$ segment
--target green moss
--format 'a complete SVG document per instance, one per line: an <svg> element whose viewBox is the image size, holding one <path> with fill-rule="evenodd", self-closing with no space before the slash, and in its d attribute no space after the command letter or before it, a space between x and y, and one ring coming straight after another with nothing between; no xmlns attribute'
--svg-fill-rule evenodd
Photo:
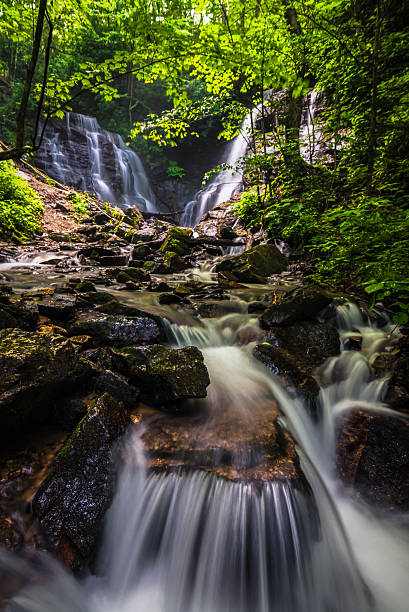
<svg viewBox="0 0 409 612"><path fill-rule="evenodd" d="M191 245L191 240L192 230L178 227L173 227L168 230L167 235L161 247L161 251L164 253L168 252L172 252L182 256L188 253Z"/></svg>

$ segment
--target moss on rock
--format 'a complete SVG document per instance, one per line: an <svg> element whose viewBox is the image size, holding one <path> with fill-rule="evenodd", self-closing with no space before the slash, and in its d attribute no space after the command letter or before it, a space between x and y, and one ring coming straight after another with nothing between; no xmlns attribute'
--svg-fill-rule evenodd
<svg viewBox="0 0 409 612"><path fill-rule="evenodd" d="M280 273L287 269L287 260L274 245L266 244L256 246L240 255L227 257L217 264L216 269L217 272L229 272L229 280L251 283L265 283L267 277L271 275Z"/></svg>

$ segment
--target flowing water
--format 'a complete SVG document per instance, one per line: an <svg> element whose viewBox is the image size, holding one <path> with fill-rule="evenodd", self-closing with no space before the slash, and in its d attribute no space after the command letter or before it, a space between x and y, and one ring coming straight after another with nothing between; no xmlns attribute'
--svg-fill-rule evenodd
<svg viewBox="0 0 409 612"><path fill-rule="evenodd" d="M52 178L64 184L71 185L83 191L94 194L100 199L126 208L135 205L147 212L156 211L155 198L142 163L138 155L124 144L122 137L102 129L95 118L73 113L66 113L64 130L47 130L38 157L38 161Z"/></svg>
<svg viewBox="0 0 409 612"><path fill-rule="evenodd" d="M341 345L352 335L362 337L362 351L343 351L322 368L318 418L312 418L303 401L289 397L271 373L252 357L252 341L260 332L257 319L246 313L245 305L238 301L237 312L218 319L203 320L201 327L168 323L168 338L173 346L195 345L201 349L212 381L204 401L208 417L199 431L191 430L192 450L210 433L213 445L223 448L223 455L213 454L207 468L158 472L150 470L144 450L145 428L127 435L116 496L107 516L96 574L77 582L47 557L38 560L34 569L9 556L2 559L2 568L24 574L28 584L8 605L7 610L23 612L143 612L148 609L155 612L406 612L408 597L408 534L398 517L388 519L346 496L335 474L337 424L339 416L356 407L384 414L389 411L381 404L386 381L371 381L368 364L378 352L393 347L400 333L387 324L380 329L364 321L357 306L344 304L338 310ZM282 424L296 441L301 467L308 483L298 478L250 479L239 475L264 460L265 446L255 444L255 452L244 452L269 421L279 406ZM214 470L224 461L239 478L220 478Z"/></svg>
<svg viewBox="0 0 409 612"><path fill-rule="evenodd" d="M237 167L249 149L252 115L255 116L258 112L258 108L245 116L242 122L239 134L233 140L228 143L223 158L220 160L219 165L226 164L227 168L219 172L213 177L205 188L197 192L192 200L185 205L181 220L181 224L187 227L193 227L201 218L205 213L213 208L218 204L228 201L234 195L240 192L242 185L242 171Z"/></svg>

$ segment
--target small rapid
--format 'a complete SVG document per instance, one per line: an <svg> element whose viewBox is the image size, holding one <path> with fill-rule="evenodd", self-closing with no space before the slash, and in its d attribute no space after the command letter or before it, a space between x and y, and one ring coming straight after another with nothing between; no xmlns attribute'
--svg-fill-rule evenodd
<svg viewBox="0 0 409 612"><path fill-rule="evenodd" d="M407 531L399 516L387 518L347 494L336 474L337 431L340 417L356 409L397 416L382 403L386 382L371 378L368 364L382 350L392 350L400 332L387 322L382 328L364 320L358 308L350 303L338 307L338 323L342 348L351 336L361 340L361 351L343 351L323 365L318 375L321 387L314 418L303 400L289 396L273 375L253 357L252 348L262 334L257 320L238 302L238 312L216 319L202 319L200 327L167 323L168 342L177 347L195 345L202 350L211 381L206 400L200 400L207 409L206 421L191 429L192 447L210 435L212 447L223 448L223 454L212 453L206 469L181 469L158 472L150 469L143 438L148 422L128 434L123 444L116 496L107 516L94 573L78 582L45 557L36 569L8 556L2 559L1 568L25 576L26 585L7 606L6 611L31 612L98 612L141 612L147 609L158 612L406 612L409 594L406 574L409 569ZM276 419L295 441L302 474L255 478L253 468L269 458L270 444L259 438ZM227 466L226 477L221 478L214 469L224 462ZM225 459L232 440L237 443Z"/></svg>

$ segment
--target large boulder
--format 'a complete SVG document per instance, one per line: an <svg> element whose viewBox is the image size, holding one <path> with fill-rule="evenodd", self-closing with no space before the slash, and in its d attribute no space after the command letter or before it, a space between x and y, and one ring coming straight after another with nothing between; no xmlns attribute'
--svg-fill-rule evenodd
<svg viewBox="0 0 409 612"><path fill-rule="evenodd" d="M275 327L265 336L264 341L256 346L254 350L254 356L281 378L282 383L286 387L293 388L307 400L314 400L319 393L319 386L314 375L317 367L322 365L327 359L340 353L340 342L338 333L335 327L326 323L303 322L289 327Z"/></svg>
<svg viewBox="0 0 409 612"><path fill-rule="evenodd" d="M21 300L17 301L2 293L0 293L0 329L14 328L18 328L29 331L34 331L37 324L39 315L37 306L34 302Z"/></svg>
<svg viewBox="0 0 409 612"><path fill-rule="evenodd" d="M344 483L352 487L352 492L372 505L377 505L385 509L405 512L409 511L409 424L391 416L372 416L362 411L353 411L344 417L340 422L337 440L337 470Z"/></svg>
<svg viewBox="0 0 409 612"><path fill-rule="evenodd" d="M309 286L297 288L288 293L275 303L271 304L260 317L261 326L265 329L269 329L274 326L288 326L301 321L312 320L317 320L322 310L328 306L332 302L333 297L327 290L315 285L307 285Z"/></svg>
<svg viewBox="0 0 409 612"><path fill-rule="evenodd" d="M248 283L265 283L268 276L280 273L287 269L287 260L275 246L270 244L263 244L255 247L239 255L224 258L216 267L217 272L227 273L231 280Z"/></svg>
<svg viewBox="0 0 409 612"><path fill-rule="evenodd" d="M19 432L30 427L33 423L38 424L46 418L52 407L52 400L61 395L74 384L85 383L92 372L89 362L79 357L70 341L61 336L44 333L25 332L17 329L0 331L0 410L1 436Z"/></svg>
<svg viewBox="0 0 409 612"><path fill-rule="evenodd" d="M129 421L124 408L113 400L109 395L105 394L93 404L56 457L50 473L37 492L33 501L33 512L37 516L51 547L68 566L75 571L81 570L93 555L104 515L113 498L115 482L115 470L113 462L113 446L118 437L123 433Z"/></svg>
<svg viewBox="0 0 409 612"><path fill-rule="evenodd" d="M168 231L165 239L161 247L161 251L164 253L169 252L175 253L180 256L188 254L191 247L191 242L192 230L184 228L176 227L171 227Z"/></svg>
<svg viewBox="0 0 409 612"><path fill-rule="evenodd" d="M179 349L174 349L160 345L154 345L149 347L128 347L115 351L113 357L113 362L116 369L127 377L136 386L140 387L142 400L155 405L171 404L176 401L192 398L206 398L206 388L210 383L208 373L204 363L202 353L195 347L186 347Z"/></svg>
<svg viewBox="0 0 409 612"><path fill-rule="evenodd" d="M102 345L125 346L131 344L152 343L160 341L163 335L163 331L159 324L153 319L149 317L130 317L122 315L107 315L95 312L91 313L80 313L77 318L69 327L69 332L71 336L77 336L84 335L91 336L97 345Z"/></svg>

